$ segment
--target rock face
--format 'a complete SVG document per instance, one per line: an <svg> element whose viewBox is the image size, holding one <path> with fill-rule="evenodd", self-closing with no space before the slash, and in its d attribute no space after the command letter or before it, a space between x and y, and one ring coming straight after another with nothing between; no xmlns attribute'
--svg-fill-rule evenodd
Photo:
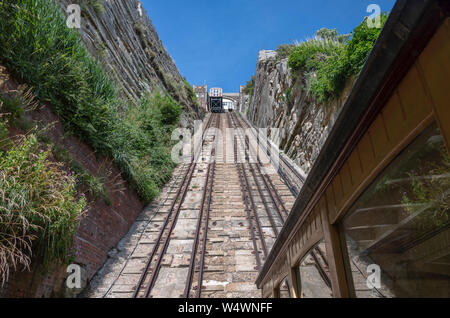
<svg viewBox="0 0 450 318"><path fill-rule="evenodd" d="M157 91L166 91L183 106L184 112L181 122L182 127L192 126L193 120L203 117L202 111L193 98L190 89L185 82L173 60L164 47L148 15L139 0L98 0L94 1L82 0L58 0L63 11L67 14L72 12L66 12L69 5L76 3L80 4L81 10L81 27L78 31L85 45L93 56L97 57L107 70L113 80L120 85L124 96L136 101L145 94Z"/></svg>
<svg viewBox="0 0 450 318"><path fill-rule="evenodd" d="M318 103L315 99L307 90L308 84L300 74L294 82L286 59L278 60L275 51L259 51L255 77L255 84L253 97L246 116L256 127L269 128L270 139L275 143L302 169L305 174L309 173L324 143L330 132L349 93L353 80L350 80L340 98L327 104Z"/></svg>

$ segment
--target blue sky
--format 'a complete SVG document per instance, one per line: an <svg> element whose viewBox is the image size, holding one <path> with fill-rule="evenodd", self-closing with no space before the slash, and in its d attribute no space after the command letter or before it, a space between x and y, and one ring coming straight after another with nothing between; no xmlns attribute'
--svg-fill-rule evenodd
<svg viewBox="0 0 450 318"><path fill-rule="evenodd" d="M223 87L226 92L239 92L239 86L247 81L255 71L258 51L264 49L275 49L280 44L303 40L314 35L315 31L323 27L337 28L340 33L350 33L368 14L366 10L369 4L377 3L383 11L390 11L396 0L226 0L217 1L211 0L141 0L149 15L164 45L175 61L181 73L192 84L206 84L211 87Z"/></svg>

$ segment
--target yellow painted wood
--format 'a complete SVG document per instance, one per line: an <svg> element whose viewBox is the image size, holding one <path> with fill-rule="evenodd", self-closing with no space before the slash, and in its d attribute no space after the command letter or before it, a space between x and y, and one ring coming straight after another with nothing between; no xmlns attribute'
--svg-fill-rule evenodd
<svg viewBox="0 0 450 318"><path fill-rule="evenodd" d="M326 191L326 195L327 208L330 219L334 219L336 217L337 213L337 209L334 198L334 194L333 187L331 186L329 186Z"/></svg>
<svg viewBox="0 0 450 318"><path fill-rule="evenodd" d="M362 182L363 178L363 174L361 166L360 158L357 148L351 155L348 160L350 173L352 178L353 184L359 184Z"/></svg>
<svg viewBox="0 0 450 318"><path fill-rule="evenodd" d="M450 70L450 18L447 18L443 24L434 36L419 58L419 67L424 77L426 87L430 93L433 106L440 128L446 142L447 146L450 152Z"/></svg>
<svg viewBox="0 0 450 318"><path fill-rule="evenodd" d="M375 154L376 161L380 161L388 152L390 148L389 136L387 134L383 118L379 115L375 120L369 129L369 133L371 138Z"/></svg>
<svg viewBox="0 0 450 318"><path fill-rule="evenodd" d="M339 173L333 181L332 184L335 196L335 202L337 209L343 203L344 199L341 180Z"/></svg>
<svg viewBox="0 0 450 318"><path fill-rule="evenodd" d="M383 119L389 136L391 146L394 146L399 143L402 137L407 133L408 129L408 125L405 125L406 118L407 114L403 111L401 103L400 98L396 92L389 101L385 107L382 112Z"/></svg>
<svg viewBox="0 0 450 318"><path fill-rule="evenodd" d="M413 66L407 74L402 82L400 83L398 91L401 102L407 116L407 121L403 124L410 127L418 125L433 109L429 99L426 95L425 89L421 80L420 79L418 70L416 66Z"/></svg>
<svg viewBox="0 0 450 318"><path fill-rule="evenodd" d="M324 196L319 203L320 210L323 221L323 225L324 239L326 247L326 253L329 266L333 297L338 298L345 298L349 297L344 264L342 258L341 247L338 230L337 226L331 225L329 218L329 214L327 210L327 203L326 196Z"/></svg>
<svg viewBox="0 0 450 318"><path fill-rule="evenodd" d="M363 176L367 176L369 172L370 171L374 168L376 163L375 160L375 156L373 148L371 139L369 134L365 134L360 142L357 147L358 149L358 153L359 153L362 165L363 172Z"/></svg>
<svg viewBox="0 0 450 318"><path fill-rule="evenodd" d="M352 177L350 173L349 165L348 161L347 161L342 168L341 172L340 174L342 183L343 191L343 195L344 197L348 197L353 191L353 186Z"/></svg>

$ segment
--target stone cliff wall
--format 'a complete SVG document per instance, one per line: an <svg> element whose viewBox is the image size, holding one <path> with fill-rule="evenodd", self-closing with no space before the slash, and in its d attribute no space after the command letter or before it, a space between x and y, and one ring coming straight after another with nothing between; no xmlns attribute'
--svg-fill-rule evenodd
<svg viewBox="0 0 450 318"><path fill-rule="evenodd" d="M248 120L257 127L264 128L269 128L270 139L275 143L302 169L305 174L309 173L327 137L330 132L349 93L353 80L350 81L340 98L327 104L318 103L312 95L307 90L307 84L301 75L294 81L287 63L287 59L278 60L275 51L259 51L255 77L255 84L253 97L247 113ZM279 130L272 129L277 127Z"/></svg>
<svg viewBox="0 0 450 318"><path fill-rule="evenodd" d="M98 0L96 6L88 4L93 1L83 0L58 0L64 13L70 4L79 3L81 8L81 27L78 31L84 43L92 55L96 56L108 71L112 79L120 85L124 96L136 101L145 93L152 93L157 90L167 91L173 97L180 102L184 109L181 125L192 127L193 120L203 117L203 113L200 107L194 101L174 61L164 47L153 25L151 20L139 0Z"/></svg>
<svg viewBox="0 0 450 318"><path fill-rule="evenodd" d="M3 285L0 281L0 297L18 298L27 297L37 298L48 297L73 297L77 295L107 259L109 253L129 230L144 206L136 193L121 176L119 169L113 164L111 160L98 154L89 146L76 137L66 135L63 125L58 117L50 109L49 105L42 104L35 110L28 112L24 115L28 120L42 129L46 127L46 135L53 144L66 151L84 169L93 175L101 178L109 197L109 203L103 198L98 198L86 192L88 206L80 220L78 228L74 238L74 248L76 255L74 262L80 266L82 273L82 288L69 290L65 286L65 281L67 274L65 265L53 264L48 268L43 267L40 259L33 258L30 270L22 271L20 267L16 270L12 268L8 282ZM7 72L6 68L0 65L0 96L5 97L19 90L19 83ZM15 136L27 133L17 128L11 128L10 138ZM65 165L60 168L70 172L70 168Z"/></svg>

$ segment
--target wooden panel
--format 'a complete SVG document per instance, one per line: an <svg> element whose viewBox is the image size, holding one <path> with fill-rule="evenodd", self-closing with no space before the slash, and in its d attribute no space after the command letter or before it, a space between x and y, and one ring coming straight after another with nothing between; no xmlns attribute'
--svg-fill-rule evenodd
<svg viewBox="0 0 450 318"><path fill-rule="evenodd" d="M344 198L343 197L343 193L341 179L339 174L338 174L333 181L332 185L335 196L335 201L337 210L339 210L339 208L343 202Z"/></svg>
<svg viewBox="0 0 450 318"><path fill-rule="evenodd" d="M290 243L288 248L289 260L289 267L295 267L311 248L319 241L323 239L323 227L321 221L322 217L320 207L316 206L312 214L306 219L301 228L294 236ZM287 270L285 277L290 273Z"/></svg>
<svg viewBox="0 0 450 318"><path fill-rule="evenodd" d="M399 143L402 137L406 135L408 131L408 127L405 123L407 116L403 109L398 93L395 93L392 97L382 112L384 121L390 140L391 145L393 146Z"/></svg>
<svg viewBox="0 0 450 318"><path fill-rule="evenodd" d="M449 79L450 69L450 18L447 18L442 26L434 36L419 58L419 64L432 100L435 113L436 113L440 128L446 141L449 150L450 152L450 83Z"/></svg>
<svg viewBox="0 0 450 318"><path fill-rule="evenodd" d="M332 186L329 186L326 191L326 199L328 211L330 218L330 219L334 219L337 214L337 209L334 198L334 192Z"/></svg>
<svg viewBox="0 0 450 318"><path fill-rule="evenodd" d="M301 296L301 285L300 274L297 266L293 268L291 268L289 277L290 285L290 289L292 297L293 298L300 298Z"/></svg>
<svg viewBox="0 0 450 318"><path fill-rule="evenodd" d="M367 176L370 171L374 168L376 163L375 160L375 155L370 137L368 134L365 134L357 147L360 157L362 165L363 173L364 176Z"/></svg>
<svg viewBox="0 0 450 318"><path fill-rule="evenodd" d="M352 178L353 184L357 185L361 183L363 179L363 174L361 166L360 157L358 150L359 149L355 149L355 150L349 158L348 164L349 162L349 167Z"/></svg>
<svg viewBox="0 0 450 318"><path fill-rule="evenodd" d="M262 290L262 297L265 298L272 298L273 296L273 284L271 280L270 280L265 284L263 285Z"/></svg>
<svg viewBox="0 0 450 318"><path fill-rule="evenodd" d="M273 282L274 286L279 286L284 278L288 276L290 268L288 258L286 254L284 254L279 256L271 272L270 276Z"/></svg>
<svg viewBox="0 0 450 318"><path fill-rule="evenodd" d="M375 157L378 163L387 154L390 148L390 144L385 125L384 121L382 116L378 116L373 123L369 129L369 134L371 138L375 154Z"/></svg>
<svg viewBox="0 0 450 318"><path fill-rule="evenodd" d="M353 185L352 176L350 173L349 167L349 163L347 162L343 166L340 174L343 188L343 193L345 197L348 197L353 191Z"/></svg>
<svg viewBox="0 0 450 318"><path fill-rule="evenodd" d="M319 205L323 221L324 240L326 245L326 251L327 259L329 264L330 276L332 284L332 288L333 296L339 298L349 297L346 279L345 267L342 258L341 245L337 226L331 225L328 216L326 194L320 202Z"/></svg>
<svg viewBox="0 0 450 318"><path fill-rule="evenodd" d="M415 126L419 124L432 110L432 106L429 100L426 95L424 87L419 77L419 73L417 67L413 66L410 70L404 79L399 86L398 90L401 102L407 116L407 122L402 124L409 126Z"/></svg>

